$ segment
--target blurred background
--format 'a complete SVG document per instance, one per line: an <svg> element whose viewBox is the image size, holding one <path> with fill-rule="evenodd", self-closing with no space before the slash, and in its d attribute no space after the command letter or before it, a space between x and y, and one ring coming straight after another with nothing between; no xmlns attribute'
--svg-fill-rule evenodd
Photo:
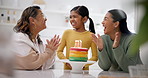
<svg viewBox="0 0 148 78"><path fill-rule="evenodd" d="M0 29L4 30L5 32L10 31L8 32L13 32L13 28L16 24L21 15L22 11L27 7L33 5L39 5L44 13L47 19L46 26L47 24L47 28L40 33L42 39L45 44L45 39L49 39L55 35L56 34L60 35L60 38L65 30L68 29L72 29L72 27L69 22L69 18L70 10L74 7L78 5L85 5L89 10L90 16L93 20L94 21L95 29L98 34L103 35L103 27L101 23L103 21L103 17L104 17L108 10L113 9L120 9L124 10L127 14L127 21L128 27L131 32L135 33L138 31L138 27L143 14L143 10L142 6L137 6L136 0L0 0ZM56 61L54 66L53 67L53 68L58 69L63 69L62 63L58 61L58 59L56 56ZM93 70L99 69L99 65L98 67L96 62L94 65L90 66L90 69L95 69ZM89 20L86 24L86 28L88 28L89 22ZM143 51L147 48L143 49L141 50ZM89 54L89 57L91 57L91 54Z"/></svg>

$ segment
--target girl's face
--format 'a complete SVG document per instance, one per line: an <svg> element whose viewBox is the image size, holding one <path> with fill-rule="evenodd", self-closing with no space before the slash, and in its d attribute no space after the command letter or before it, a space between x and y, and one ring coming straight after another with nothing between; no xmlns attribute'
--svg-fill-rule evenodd
<svg viewBox="0 0 148 78"><path fill-rule="evenodd" d="M84 22L83 17L78 14L77 12L73 11L71 11L70 14L70 22L73 27L73 28L78 29L82 27L84 27Z"/></svg>
<svg viewBox="0 0 148 78"><path fill-rule="evenodd" d="M107 35L114 33L115 25L114 21L113 23L113 18L111 17L112 15L108 12L105 16L103 21L102 22L104 29L104 34L109 34Z"/></svg>
<svg viewBox="0 0 148 78"><path fill-rule="evenodd" d="M40 31L46 28L46 22L47 20L41 10L38 10L38 14L35 18L34 22L35 22L36 29Z"/></svg>

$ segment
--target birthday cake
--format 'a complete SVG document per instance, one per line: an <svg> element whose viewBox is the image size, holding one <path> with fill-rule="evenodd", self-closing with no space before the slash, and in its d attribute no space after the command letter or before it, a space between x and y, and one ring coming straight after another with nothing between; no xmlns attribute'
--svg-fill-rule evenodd
<svg viewBox="0 0 148 78"><path fill-rule="evenodd" d="M77 40L75 42L75 46L70 48L70 52L69 59L71 61L76 61L87 62L88 58L88 49L86 48L81 48L82 42L83 41Z"/></svg>

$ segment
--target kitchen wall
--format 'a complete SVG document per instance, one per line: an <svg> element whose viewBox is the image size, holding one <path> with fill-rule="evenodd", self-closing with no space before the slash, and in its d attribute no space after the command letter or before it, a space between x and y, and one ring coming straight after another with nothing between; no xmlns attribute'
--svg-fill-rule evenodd
<svg viewBox="0 0 148 78"><path fill-rule="evenodd" d="M46 29L41 32L41 36L44 37L48 37L50 38L55 34L53 33L57 34L62 35L62 32L66 29L72 28L71 27L71 26L68 19L67 21L68 16L69 17L70 10L75 6L79 5L83 5L87 6L90 12L90 17L93 19L97 33L102 34L103 34L103 28L101 23L103 19L104 16L108 10L113 9L115 8L124 10L127 14L128 18L127 21L129 29L133 32L135 32L136 28L135 21L135 11L134 1L136 0L111 0L113 1L103 0L104 1L100 0L44 0L46 4L45 5L41 5L42 9L46 16L47 20L47 29ZM33 0L0 0L0 5L1 9L0 13L4 11L2 10L8 9L6 10L11 10L12 7L14 11L16 9L18 10L17 8L19 8L19 11L16 15L17 16L17 20L19 19L22 11L27 7L31 5L33 5ZM90 23L86 23L86 27L88 28L88 24ZM11 26L12 28L15 26ZM12 24L15 25L16 23ZM5 8L3 7L4 5L5 7ZM10 9L8 8L11 7ZM7 13L6 11L5 13ZM13 16L12 14L11 16Z"/></svg>
<svg viewBox="0 0 148 78"><path fill-rule="evenodd" d="M68 19L66 18L69 18L69 14L71 9L75 6L79 5L83 5L87 6L90 12L90 17L93 19L96 31L98 33L102 35L103 35L103 27L101 23L103 19L104 16L108 10L113 9L121 9L125 11L127 13L128 19L127 18L128 28L133 32L135 32L137 25L137 20L135 23L136 17L136 10L134 1L137 1L135 0L44 0L46 4L44 5L40 5L40 6L45 14L45 15L47 19L47 29L43 30L40 34L42 39L43 39L44 44L45 42L46 44L45 39L50 39L56 34L60 35L61 38L63 32L67 29L71 29L72 28L70 24ZM16 14L15 16L17 21L19 19L22 12L26 7L30 6L31 5L36 5L34 4L33 4L33 0L0 0L0 14L5 13L7 17L8 16L7 11L10 10L10 13L12 10L16 10ZM17 23L12 23L4 22L6 23L0 22L0 28L6 28L6 31L8 28L11 32L12 30L12 29L16 24ZM88 30L89 21L86 23L86 27ZM94 68L92 65L92 69L96 69L96 64ZM3 20L2 14L0 20ZM10 18L14 17L14 15L11 15ZM91 55L92 54L89 54L89 58ZM6 20L7 22L7 19L3 19ZM57 68L59 68L58 65ZM6 12L4 12L5 10ZM55 66L56 68L56 65Z"/></svg>

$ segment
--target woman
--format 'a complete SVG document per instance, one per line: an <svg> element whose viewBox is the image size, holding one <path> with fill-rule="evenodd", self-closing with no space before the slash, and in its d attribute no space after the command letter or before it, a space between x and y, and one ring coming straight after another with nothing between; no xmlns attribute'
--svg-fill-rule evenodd
<svg viewBox="0 0 148 78"><path fill-rule="evenodd" d="M97 48L95 44L92 40L91 35L93 33L95 33L94 26L92 19L89 17L89 13L88 9L84 6L77 6L73 8L70 12L70 22L74 29L69 29L65 31L62 37L60 46L59 47L57 51L57 54L60 59L69 59L70 48L73 47L74 47L75 40L81 40L82 42L82 47L84 48L88 48L89 50L90 46L92 51L92 56L89 60L93 61L97 61L98 57L97 54L98 56L97 52ZM85 28L85 24L89 18L90 21L89 30L88 32ZM67 70L71 70L71 67L69 63L65 63L64 65L64 69ZM85 70L88 70L89 69L88 66L90 65L86 65L82 68ZM64 56L63 51L66 46L66 56Z"/></svg>
<svg viewBox="0 0 148 78"><path fill-rule="evenodd" d="M133 34L128 30L127 25L126 19L127 19L126 13L124 11L117 9L112 9L114 10L109 10L107 14L106 14L102 23L104 28L104 34L106 34L100 37L99 33L98 35L98 39L94 34L92 34L93 40L96 44L98 48L99 52L99 61L98 63L100 67L104 70L119 70L123 71L128 72L128 66L131 65L142 64L139 54L139 51L137 51L135 55L132 55L132 53L130 49L131 45L131 43L135 35L136 34Z"/></svg>
<svg viewBox="0 0 148 78"><path fill-rule="evenodd" d="M44 46L40 38L38 33L44 29L46 28L46 24L45 24L47 19L44 16L39 6L31 6L27 8L23 11L23 12L21 17L17 24L14 28L15 32L13 38L13 52L17 53L16 54L16 60L15 58L16 63L15 68L18 69L29 70L42 69L46 69L50 68L53 64L54 63L55 51L59 45L59 36L54 35L56 36L49 41L48 39L46 46Z"/></svg>

